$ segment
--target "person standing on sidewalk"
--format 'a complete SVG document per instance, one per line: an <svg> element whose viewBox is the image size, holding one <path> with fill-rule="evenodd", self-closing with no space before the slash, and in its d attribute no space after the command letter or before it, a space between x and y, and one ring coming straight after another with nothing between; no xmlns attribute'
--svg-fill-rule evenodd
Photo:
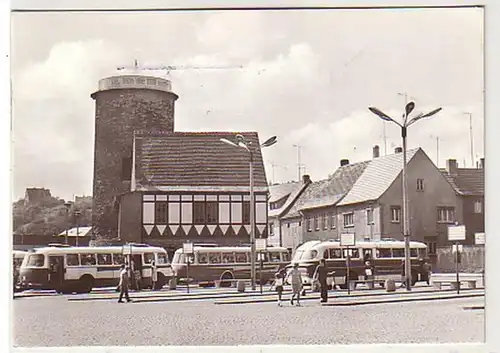
<svg viewBox="0 0 500 353"><path fill-rule="evenodd" d="M284 269L280 269L275 275L275 279L274 283L275 289L278 294L278 306L282 307L282 296L284 281L286 274L286 270Z"/></svg>
<svg viewBox="0 0 500 353"><path fill-rule="evenodd" d="M152 290L155 290L155 288L157 280L157 269L154 259L151 263L151 270L152 286Z"/></svg>
<svg viewBox="0 0 500 353"><path fill-rule="evenodd" d="M297 297L297 306L300 306L300 292L302 288L302 279L300 271L298 269L298 263L294 263L293 267L288 276L291 278L292 292L292 296L290 301L292 306L294 303L294 298Z"/></svg>
<svg viewBox="0 0 500 353"><path fill-rule="evenodd" d="M326 303L328 299L327 277L327 270L326 263L325 259L321 259L319 264L316 268L315 272L313 276L313 280L318 280L320 286L321 296L321 301L319 302Z"/></svg>
<svg viewBox="0 0 500 353"><path fill-rule="evenodd" d="M118 301L119 303L123 303L123 297L124 295L127 301L128 302L132 301L131 300L129 296L129 276L128 271L129 273L129 267L124 265L121 266L120 279L119 285L120 289L120 293Z"/></svg>

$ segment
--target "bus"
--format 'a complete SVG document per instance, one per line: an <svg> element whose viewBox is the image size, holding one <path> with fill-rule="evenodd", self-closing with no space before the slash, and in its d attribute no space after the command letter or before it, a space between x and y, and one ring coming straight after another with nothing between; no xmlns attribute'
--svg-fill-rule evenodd
<svg viewBox="0 0 500 353"><path fill-rule="evenodd" d="M355 288L357 283L365 280L366 261L370 262L373 279L382 285L383 280L391 279L401 282L402 274L402 265L405 258L405 241L389 240L382 240L373 242L357 242L354 247L349 247L350 254L349 269L349 280L351 288ZM333 282L341 288L347 289L347 249L341 247L339 241L309 241L296 248L291 264L298 263L304 286L311 286L314 272L321 259L326 259L327 272L333 272ZM411 241L410 246L411 277L412 285L420 281L429 281L430 271L428 264L427 247L423 242ZM288 270L293 265L288 265Z"/></svg>
<svg viewBox="0 0 500 353"><path fill-rule="evenodd" d="M245 246L223 247L215 245L193 245L194 253L189 265L189 273L187 273L187 257L182 248L177 249L174 254L172 261L172 266L177 279L179 283L196 283L202 286L206 286L213 285L219 282L221 287L229 287L237 279L251 279L251 250L250 246ZM262 252L263 260L262 273L260 273L260 263L256 256L256 278L258 284L261 277L263 284L268 282L274 278L274 274L279 270L286 267L290 262L290 255L287 249L282 247L268 247L266 251Z"/></svg>
<svg viewBox="0 0 500 353"><path fill-rule="evenodd" d="M154 289L161 289L174 275L165 249L144 244L128 244L123 246L75 247L51 244L53 245L36 249L26 255L20 268L20 286L24 289L52 289L64 294L77 293L89 293L94 288L101 287L118 286L121 264L134 262L135 266L140 272L142 287L151 287L152 283L151 277L152 273L151 263L154 259L157 269L157 281Z"/></svg>
<svg viewBox="0 0 500 353"><path fill-rule="evenodd" d="M14 291L18 291L20 289L18 285L19 279L19 271L24 258L28 252L26 251L14 250L12 251L13 259L13 269L12 267L13 275L13 287Z"/></svg>

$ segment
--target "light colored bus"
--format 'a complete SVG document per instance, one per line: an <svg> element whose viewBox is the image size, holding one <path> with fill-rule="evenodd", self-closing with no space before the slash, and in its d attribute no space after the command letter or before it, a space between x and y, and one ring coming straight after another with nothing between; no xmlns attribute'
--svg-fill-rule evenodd
<svg viewBox="0 0 500 353"><path fill-rule="evenodd" d="M403 264L405 257L405 241L389 240L382 240L375 242L357 242L355 246L351 247L349 278L352 288L356 286L358 279L361 283L365 279L366 261L370 262L373 279L380 283L387 279L401 281ZM299 269L302 275L304 285L309 287L316 267L321 259L326 259L327 272L334 272L333 281L342 288L347 288L347 250L341 247L339 241L309 241L298 247L293 256L292 263L299 263ZM427 263L427 247L424 243L412 241L410 245L411 276L413 285L420 281L429 281L430 273Z"/></svg>
<svg viewBox="0 0 500 353"><path fill-rule="evenodd" d="M85 247L51 246L36 249L25 256L20 271L20 280L22 289L53 289L61 293L86 293L97 287L118 286L119 280L120 268L122 264L134 262L135 266L141 273L141 282L144 288L152 285L151 276L152 272L151 263L154 259L157 269L157 280L155 289L161 289L174 275L165 249L158 247L154 247L143 244L130 244L122 246Z"/></svg>
<svg viewBox="0 0 500 353"><path fill-rule="evenodd" d="M24 258L28 252L26 251L14 250L12 251L13 259L13 269L12 267L13 275L13 288L16 292L19 288L18 284L19 280L19 274L20 268Z"/></svg>
<svg viewBox="0 0 500 353"><path fill-rule="evenodd" d="M225 287L230 286L235 279L251 279L251 246L220 247L215 245L210 246L194 244L194 258L190 261L189 274L187 274L187 269L186 254L184 254L182 248L176 250L172 260L172 266L175 274L179 282L186 282L189 275L189 282L197 283L201 286L209 285L213 285L220 280L220 286ZM290 256L287 249L282 247L268 247L266 252L263 252L264 259L263 259L262 282L265 283L273 279L276 272L290 263ZM257 284L260 279L260 264L256 257L256 276Z"/></svg>

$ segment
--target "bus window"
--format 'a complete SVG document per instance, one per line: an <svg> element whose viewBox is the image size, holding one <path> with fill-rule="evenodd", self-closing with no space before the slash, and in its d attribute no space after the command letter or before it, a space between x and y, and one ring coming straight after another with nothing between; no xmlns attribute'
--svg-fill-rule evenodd
<svg viewBox="0 0 500 353"><path fill-rule="evenodd" d="M150 264L153 260L154 262L154 253L145 253L143 254L144 258L144 264Z"/></svg>
<svg viewBox="0 0 500 353"><path fill-rule="evenodd" d="M332 259L338 259L342 258L342 253L341 249L336 248L334 249L329 249L329 258Z"/></svg>
<svg viewBox="0 0 500 353"><path fill-rule="evenodd" d="M168 263L168 259L166 254L162 253L157 253L157 265L160 264L166 264Z"/></svg>
<svg viewBox="0 0 500 353"><path fill-rule="evenodd" d="M312 250L304 253L302 257L303 260L310 260L315 259L318 253L316 250Z"/></svg>
<svg viewBox="0 0 500 353"><path fill-rule="evenodd" d="M379 249L378 248L376 252L377 254L377 258L390 258L392 257L391 253L391 249L383 248Z"/></svg>
<svg viewBox="0 0 500 353"><path fill-rule="evenodd" d="M398 249L392 249L392 257L397 258L401 258L405 257L404 249L400 248L396 248Z"/></svg>
<svg viewBox="0 0 500 353"><path fill-rule="evenodd" d="M236 253L235 254L235 262L238 263L247 263L247 255L246 253L238 252Z"/></svg>
<svg viewBox="0 0 500 353"><path fill-rule="evenodd" d="M351 253L350 258L353 259L358 259L359 257L359 249L349 249L350 255ZM344 249L344 257L347 258L347 249Z"/></svg>
<svg viewBox="0 0 500 353"><path fill-rule="evenodd" d="M100 265L111 265L112 263L112 261L111 254L97 254L97 263Z"/></svg>
<svg viewBox="0 0 500 353"><path fill-rule="evenodd" d="M288 252L282 252L281 254L282 260L283 262L287 262L290 261L290 256Z"/></svg>
<svg viewBox="0 0 500 353"><path fill-rule="evenodd" d="M219 253L209 253L209 260L210 264L214 264L221 263L221 254Z"/></svg>
<svg viewBox="0 0 500 353"><path fill-rule="evenodd" d="M180 254L179 252L175 252L172 260L172 263L176 263L174 264L180 263Z"/></svg>
<svg viewBox="0 0 500 353"><path fill-rule="evenodd" d="M222 263L233 263L235 262L234 253L222 253Z"/></svg>
<svg viewBox="0 0 500 353"><path fill-rule="evenodd" d="M281 262L280 255L280 253L276 252L269 252L269 261L272 262Z"/></svg>
<svg viewBox="0 0 500 353"><path fill-rule="evenodd" d="M262 258L264 262L268 262L268 253L264 252L258 252L254 255L256 255L256 261L260 261L260 258L258 257L262 256ZM261 255L259 255L260 253Z"/></svg>
<svg viewBox="0 0 500 353"><path fill-rule="evenodd" d="M208 255L204 253L198 253L198 263L201 264L207 264L208 262Z"/></svg>
<svg viewBox="0 0 500 353"><path fill-rule="evenodd" d="M365 249L363 252L364 256L363 254L363 259L364 261L368 261L372 259L372 249Z"/></svg>
<svg viewBox="0 0 500 353"><path fill-rule="evenodd" d="M78 266L80 265L79 256L78 254L67 254L66 256L67 266Z"/></svg>
<svg viewBox="0 0 500 353"><path fill-rule="evenodd" d="M410 257L418 258L416 257L420 256L418 254L418 249L410 249Z"/></svg>
<svg viewBox="0 0 500 353"><path fill-rule="evenodd" d="M44 255L42 254L32 254L34 255L30 255L28 259L27 266L39 267L43 267L44 265Z"/></svg>
<svg viewBox="0 0 500 353"><path fill-rule="evenodd" d="M124 263L124 255L122 254L113 254L113 264L116 265L120 265Z"/></svg>
<svg viewBox="0 0 500 353"><path fill-rule="evenodd" d="M330 258L329 257L329 251L330 250L326 249L323 254L323 258L326 259Z"/></svg>
<svg viewBox="0 0 500 353"><path fill-rule="evenodd" d="M81 257L81 262L82 266L87 266L96 265L96 260L94 254L81 254L80 259Z"/></svg>

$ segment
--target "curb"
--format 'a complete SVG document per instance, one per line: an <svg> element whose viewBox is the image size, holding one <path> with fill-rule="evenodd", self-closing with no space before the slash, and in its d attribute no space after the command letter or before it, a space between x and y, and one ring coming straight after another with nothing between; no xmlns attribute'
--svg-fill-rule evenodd
<svg viewBox="0 0 500 353"><path fill-rule="evenodd" d="M347 302L333 303L322 303L322 306L353 306L375 304L382 304L391 303L421 301L447 300L452 299L459 299L464 298L479 297L484 296L484 293L476 293L472 294L458 295L438 296L434 296L411 298L401 298L385 300L375 300Z"/></svg>

